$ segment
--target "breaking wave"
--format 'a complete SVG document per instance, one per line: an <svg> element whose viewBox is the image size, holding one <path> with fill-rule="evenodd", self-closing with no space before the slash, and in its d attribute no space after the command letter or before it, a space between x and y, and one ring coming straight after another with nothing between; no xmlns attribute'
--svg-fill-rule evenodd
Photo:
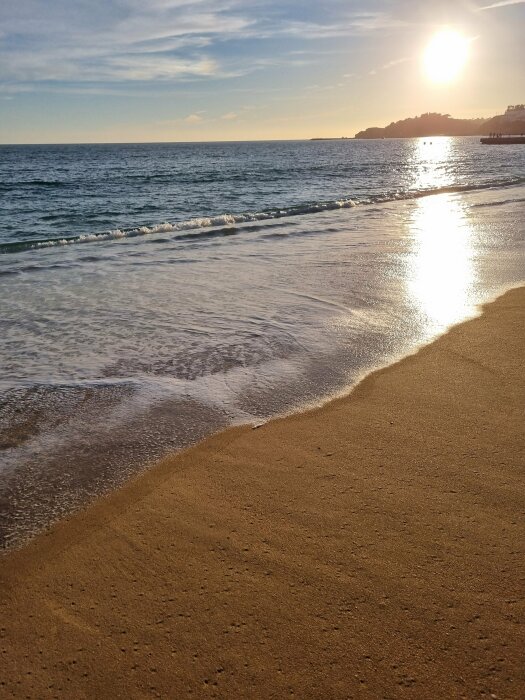
<svg viewBox="0 0 525 700"><path fill-rule="evenodd" d="M20 252L28 250L82 243L88 243L129 238L161 233L186 232L196 232L178 237L182 239L198 234L201 229L208 229L212 227L234 227L239 224L311 214L354 207L360 205L367 205L393 201L419 198L437 194L462 192L512 186L525 183L525 177L514 177L482 184L450 186L424 190L393 192L371 195L360 199L344 198L306 203L280 208L267 209L259 212L227 213L209 217L197 217L173 223L166 222L153 225L110 230L106 231L55 238L25 240L0 244L0 254Z"/></svg>

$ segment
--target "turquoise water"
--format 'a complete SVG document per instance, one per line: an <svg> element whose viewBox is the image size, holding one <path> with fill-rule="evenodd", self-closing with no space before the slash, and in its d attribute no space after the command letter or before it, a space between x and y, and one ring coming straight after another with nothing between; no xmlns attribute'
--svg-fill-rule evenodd
<svg viewBox="0 0 525 700"><path fill-rule="evenodd" d="M347 390L367 372L417 348L454 324L476 313L477 305L525 279L525 147L482 148L476 139L435 138L410 140L158 145L0 147L0 449L0 539L5 546L20 541L97 494L107 490L164 453L191 444L211 432L238 423L254 423L320 402Z"/></svg>

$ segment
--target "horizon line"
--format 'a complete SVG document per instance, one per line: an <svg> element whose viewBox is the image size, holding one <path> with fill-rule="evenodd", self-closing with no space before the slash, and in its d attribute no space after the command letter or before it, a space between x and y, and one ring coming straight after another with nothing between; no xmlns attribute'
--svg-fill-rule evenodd
<svg viewBox="0 0 525 700"><path fill-rule="evenodd" d="M273 143L323 141L355 141L392 140L404 140L426 138L430 136L408 136L360 138L356 136L322 136L320 137L276 139L241 139L237 140L227 139L220 140L182 141L81 141L77 142L73 141L55 142L18 142L12 143L4 142L0 142L0 147L25 146L61 146L70 145L74 146L117 145L158 145L181 144L208 144L231 143L262 143L271 142ZM434 138L477 138L482 134L466 135L457 135L435 134Z"/></svg>

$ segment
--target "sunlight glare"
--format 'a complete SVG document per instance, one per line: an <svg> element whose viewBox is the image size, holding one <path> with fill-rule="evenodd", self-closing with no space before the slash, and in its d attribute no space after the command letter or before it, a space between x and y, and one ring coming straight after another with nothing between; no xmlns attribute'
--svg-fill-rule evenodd
<svg viewBox="0 0 525 700"><path fill-rule="evenodd" d="M446 29L439 32L432 38L425 51L424 56L424 66L427 77L432 81L436 83L448 83L457 78L466 63L468 55L468 40L456 31Z"/></svg>
<svg viewBox="0 0 525 700"><path fill-rule="evenodd" d="M414 176L413 188L418 191L436 189L452 185L453 181L451 161L453 157L453 138L441 136L439 137L423 137L413 141L413 150L411 160Z"/></svg>
<svg viewBox="0 0 525 700"><path fill-rule="evenodd" d="M457 196L448 193L421 198L417 203L411 227L414 245L408 277L408 287L412 298L426 318L431 333L440 332L466 316L472 308L472 291L475 276L473 262L472 229L461 201Z"/></svg>

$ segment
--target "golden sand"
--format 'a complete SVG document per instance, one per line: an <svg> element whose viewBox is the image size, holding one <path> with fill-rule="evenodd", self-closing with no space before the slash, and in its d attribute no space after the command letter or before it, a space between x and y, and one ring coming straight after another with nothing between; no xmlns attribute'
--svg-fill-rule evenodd
<svg viewBox="0 0 525 700"><path fill-rule="evenodd" d="M226 431L185 452L163 461L139 478L0 560L0 697L33 698L324 698L423 699L481 698L520 699L525 698L524 575L524 517L525 471L523 423L524 403L525 289L513 290L485 308L481 317L460 325L413 356L367 377L350 395L314 411L271 422L255 430L248 427Z"/></svg>

